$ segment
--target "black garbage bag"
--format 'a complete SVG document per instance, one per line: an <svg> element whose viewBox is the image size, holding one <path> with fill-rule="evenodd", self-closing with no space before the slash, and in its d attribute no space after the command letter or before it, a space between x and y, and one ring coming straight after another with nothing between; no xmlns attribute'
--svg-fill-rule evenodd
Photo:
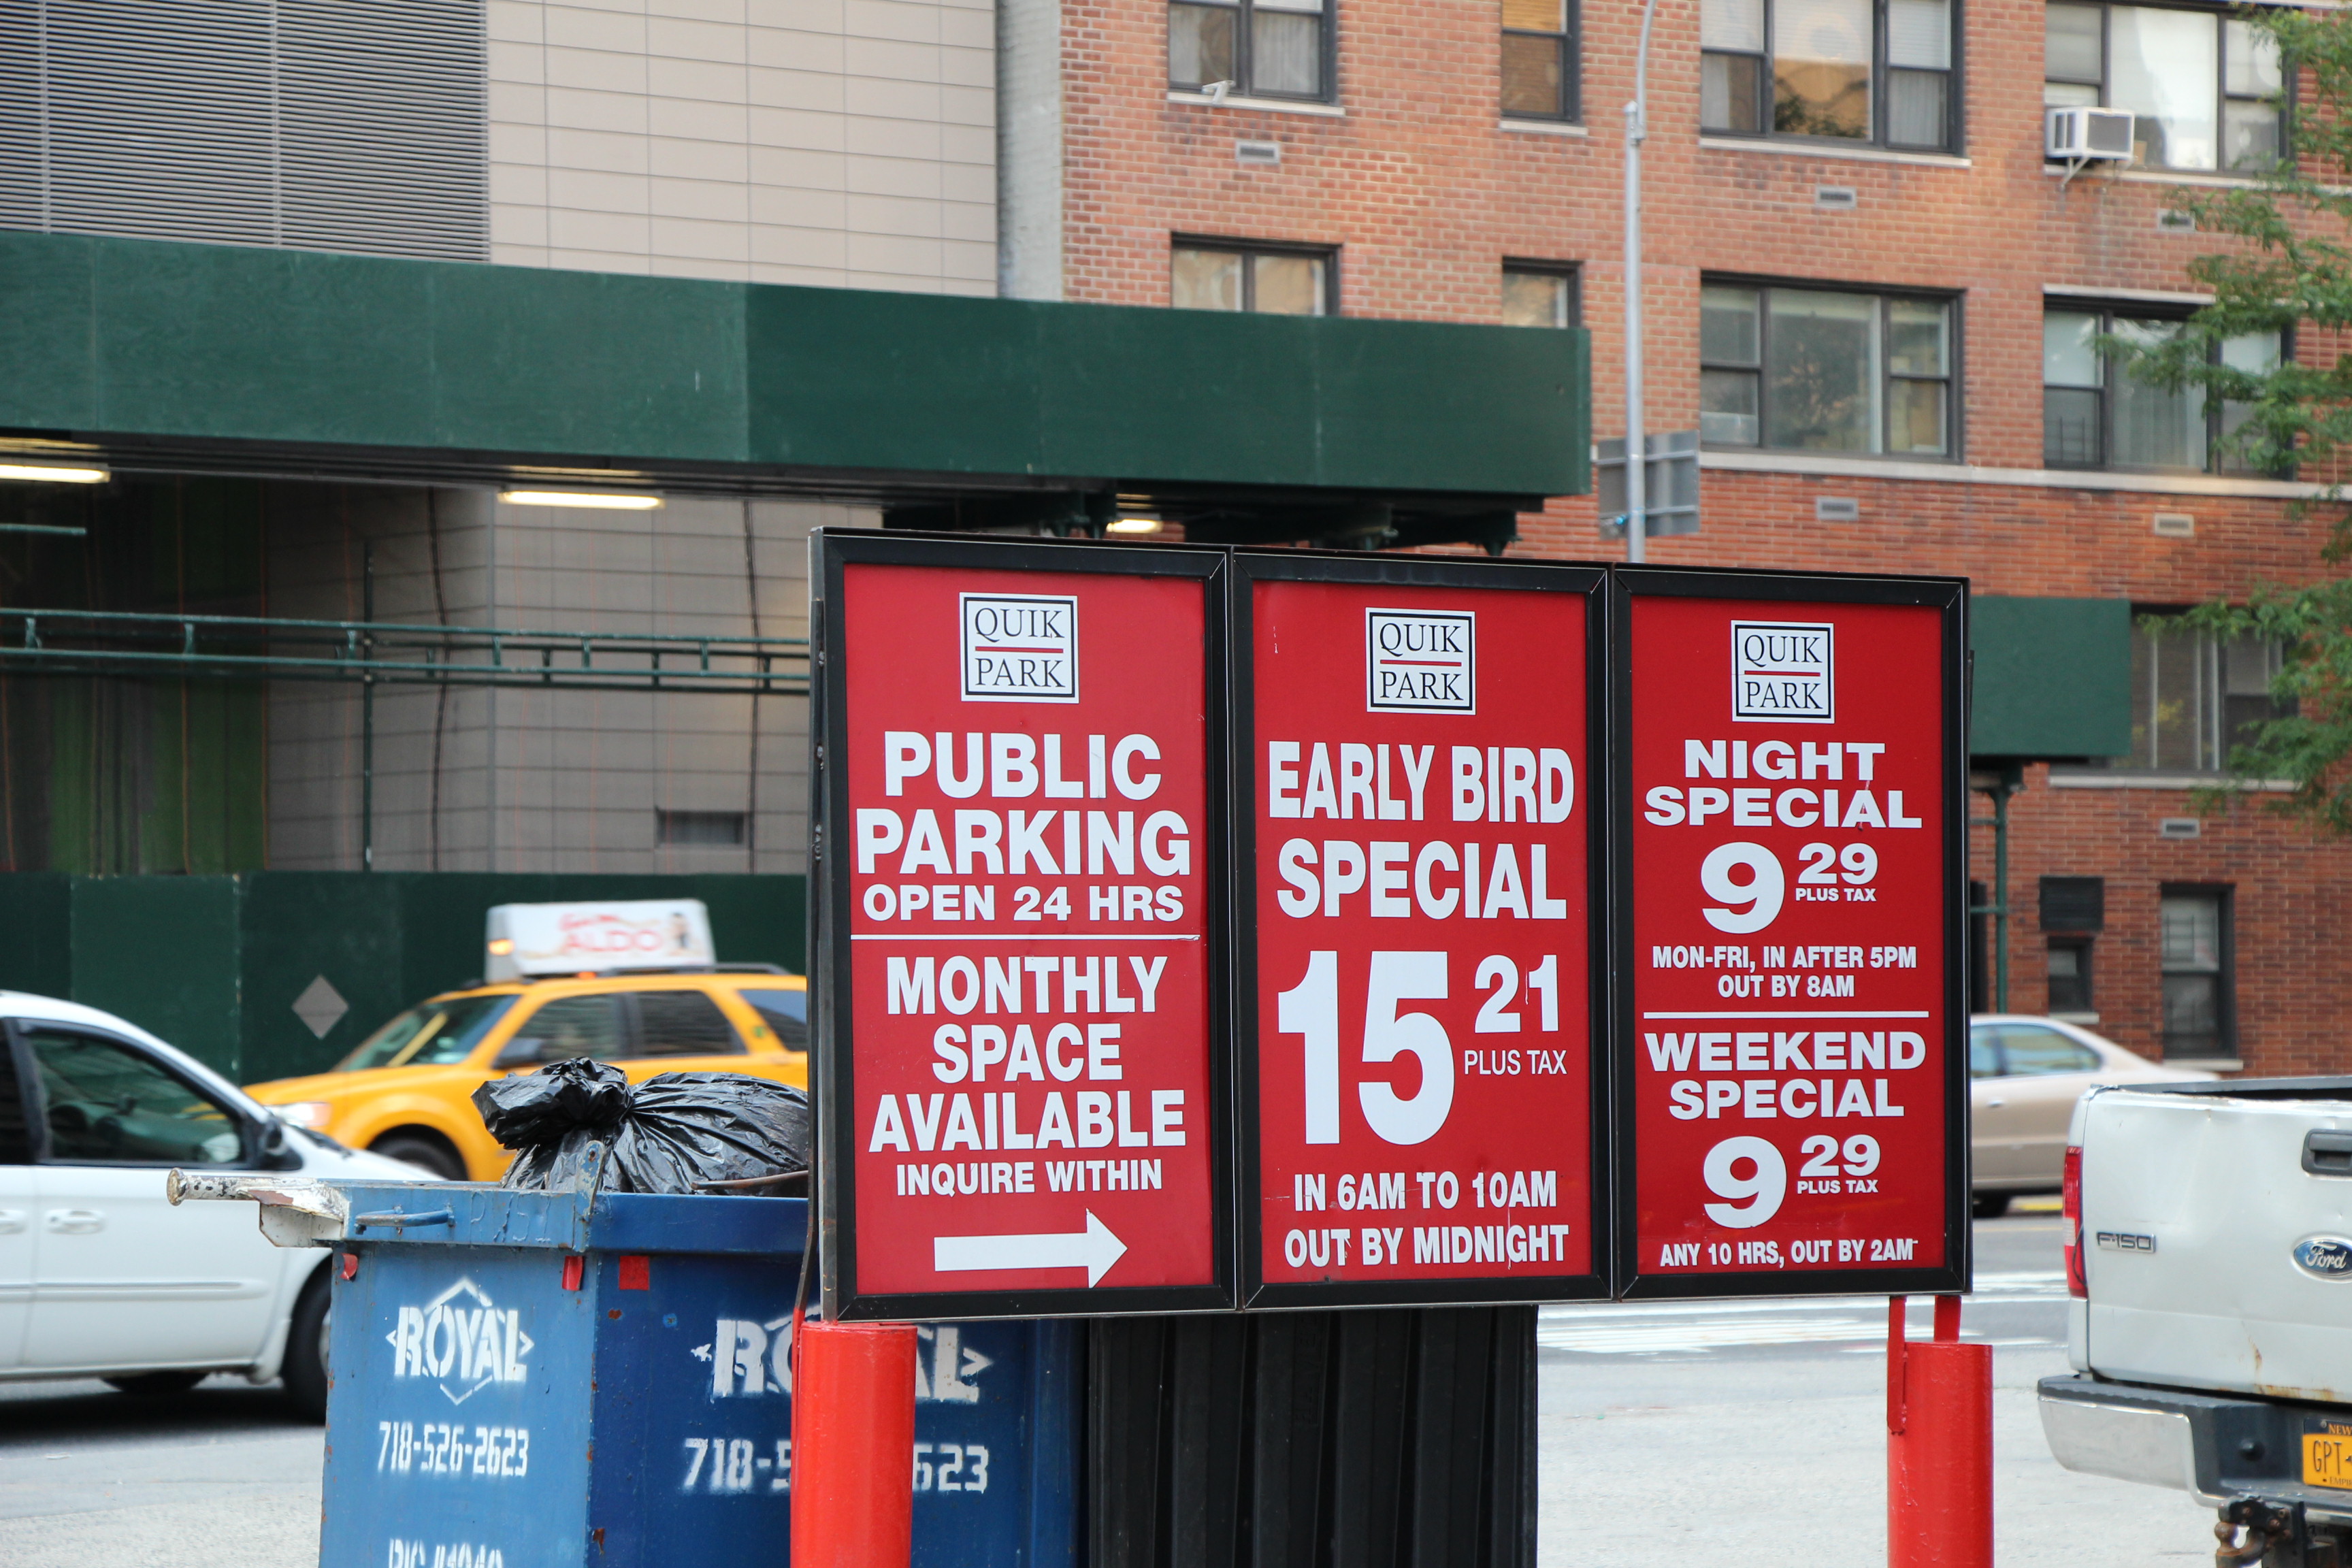
<svg viewBox="0 0 2352 1568"><path fill-rule="evenodd" d="M505 1147L526 1151L557 1140L575 1128L616 1128L628 1108L629 1087L625 1075L613 1066L584 1058L555 1062L542 1070L490 1080L478 1087L472 1097L490 1133Z"/></svg>
<svg viewBox="0 0 2352 1568"><path fill-rule="evenodd" d="M492 1137L519 1153L499 1184L517 1191L564 1190L576 1186L589 1143L602 1141L608 1150L602 1191L687 1194L711 1184L756 1182L808 1170L812 1121L806 1095L798 1088L748 1075L717 1072L665 1073L632 1088L619 1068L581 1058L479 1086L472 1097Z"/></svg>

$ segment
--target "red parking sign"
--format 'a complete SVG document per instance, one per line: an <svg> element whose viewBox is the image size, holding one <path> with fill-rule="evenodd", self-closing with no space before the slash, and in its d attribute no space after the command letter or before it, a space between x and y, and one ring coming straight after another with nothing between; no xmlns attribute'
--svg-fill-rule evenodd
<svg viewBox="0 0 2352 1568"><path fill-rule="evenodd" d="M822 840L817 1083L826 1139L821 1171L828 1315L855 1319L1095 1313L1231 1306L1219 1008L1219 807L1222 554L824 535Z"/></svg>
<svg viewBox="0 0 2352 1568"><path fill-rule="evenodd" d="M1967 1273L1966 1011L1959 947L1965 884L1964 583L1942 579L1818 578L1628 570L1613 573L1617 894L1618 1289L1624 1295L1943 1291L1965 1289Z"/></svg>
<svg viewBox="0 0 2352 1568"><path fill-rule="evenodd" d="M1241 1220L1244 1302L1272 1306L1549 1300L1605 1294L1595 1236L1591 870L1594 861L1588 683L1600 572L1430 560L1241 552L1235 555L1237 870Z"/></svg>

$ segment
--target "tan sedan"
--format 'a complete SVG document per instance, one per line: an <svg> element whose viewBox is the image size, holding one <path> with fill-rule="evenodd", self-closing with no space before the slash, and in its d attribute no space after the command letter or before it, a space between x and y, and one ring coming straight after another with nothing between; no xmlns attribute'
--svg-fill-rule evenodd
<svg viewBox="0 0 2352 1568"><path fill-rule="evenodd" d="M1981 1218L2000 1215L2016 1193L2056 1193L2061 1185L2067 1131L2075 1102L2095 1084L2211 1079L2218 1075L2207 1070L2156 1063L2077 1026L2042 1016L1999 1015L1973 1017L1970 1037L1973 1213Z"/></svg>

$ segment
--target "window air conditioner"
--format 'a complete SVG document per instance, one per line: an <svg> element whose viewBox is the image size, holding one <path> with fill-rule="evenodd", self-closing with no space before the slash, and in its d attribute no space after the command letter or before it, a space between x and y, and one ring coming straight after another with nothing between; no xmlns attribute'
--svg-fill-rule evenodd
<svg viewBox="0 0 2352 1568"><path fill-rule="evenodd" d="M2075 161L2102 160L2129 162L2133 155L2135 115L2130 111L2092 107L2063 107L2046 110L2045 134L2045 158Z"/></svg>

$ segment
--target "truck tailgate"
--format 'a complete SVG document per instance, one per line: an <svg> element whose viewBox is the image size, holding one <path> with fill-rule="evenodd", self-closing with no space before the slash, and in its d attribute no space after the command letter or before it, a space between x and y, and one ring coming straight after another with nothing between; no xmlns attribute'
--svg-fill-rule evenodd
<svg viewBox="0 0 2352 1568"><path fill-rule="evenodd" d="M2089 1295L2084 1348L2090 1370L2110 1379L2352 1404L2352 1156L2337 1156L2338 1174L2305 1169L2305 1140L2315 1131L2352 1133L2352 1095L2339 1082L2298 1098L2266 1085L2259 1094L2230 1096L2227 1083L2199 1092L2109 1090L2088 1097L2081 1110L2083 1249ZM2351 1137L2319 1142L2352 1147Z"/></svg>

